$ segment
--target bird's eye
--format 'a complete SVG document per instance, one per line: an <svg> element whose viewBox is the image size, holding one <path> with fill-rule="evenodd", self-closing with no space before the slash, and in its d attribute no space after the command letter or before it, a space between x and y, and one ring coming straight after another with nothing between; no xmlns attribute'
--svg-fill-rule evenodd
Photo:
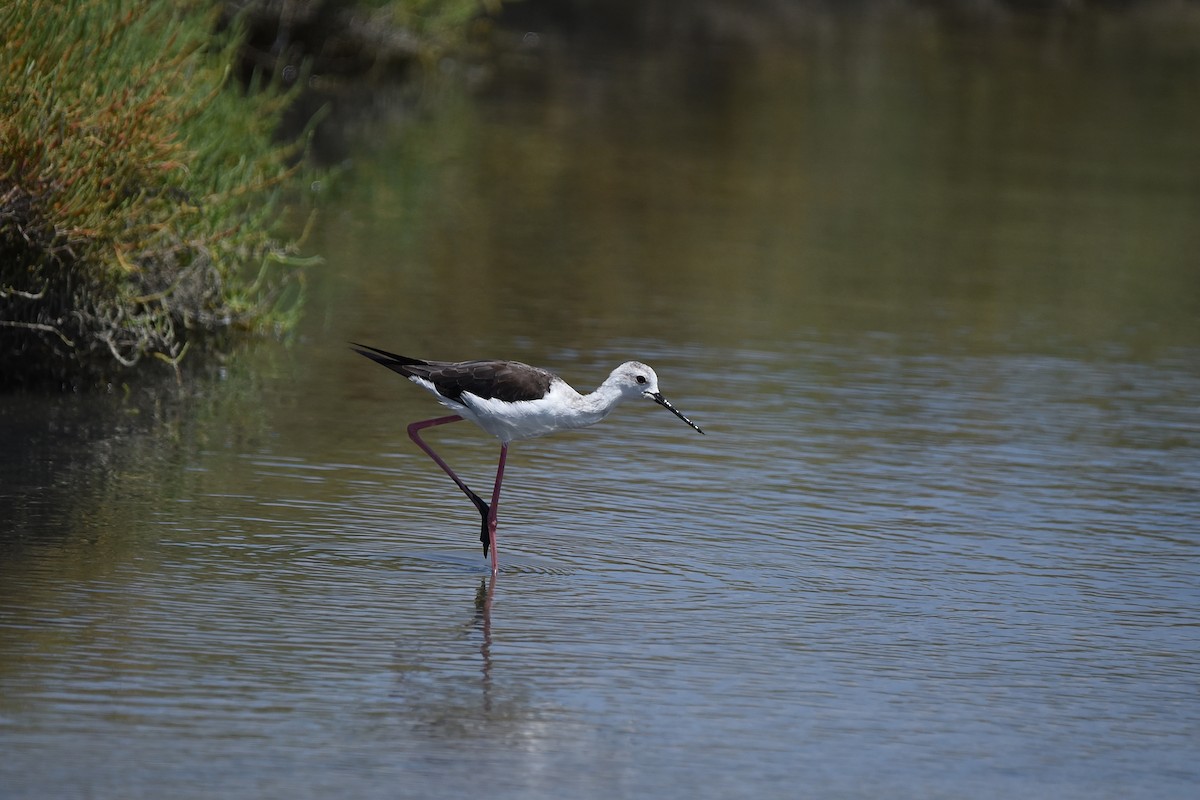
<svg viewBox="0 0 1200 800"><path fill-rule="evenodd" d="M639 384L645 384L647 381L646 377L642 375L636 375L636 382Z"/></svg>

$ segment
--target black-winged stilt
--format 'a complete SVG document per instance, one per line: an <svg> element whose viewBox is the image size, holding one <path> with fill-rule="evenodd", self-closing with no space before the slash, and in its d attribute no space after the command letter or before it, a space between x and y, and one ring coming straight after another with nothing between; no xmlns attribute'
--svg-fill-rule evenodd
<svg viewBox="0 0 1200 800"><path fill-rule="evenodd" d="M474 504L482 517L480 538L486 557L490 549L493 574L498 568L496 545L497 508L509 442L538 437L564 430L586 427L603 420L621 401L643 396L663 406L699 433L704 432L661 395L655 371L643 363L632 361L619 365L595 391L582 395L551 371L514 361L483 361L445 362L414 359L364 345L353 344L355 351L402 375L435 395L436 399L455 414L412 423L407 427L410 438L437 463ZM472 491L418 434L422 429L467 419L502 442L490 506Z"/></svg>

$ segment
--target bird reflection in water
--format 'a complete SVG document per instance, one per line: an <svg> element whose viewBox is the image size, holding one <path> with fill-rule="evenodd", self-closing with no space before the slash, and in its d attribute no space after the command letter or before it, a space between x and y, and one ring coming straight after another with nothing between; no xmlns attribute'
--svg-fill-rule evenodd
<svg viewBox="0 0 1200 800"><path fill-rule="evenodd" d="M492 665L491 652L492 637L491 630L491 611L497 574L493 573L487 578L482 578L475 597L475 612L470 626L480 629L482 639L479 647L482 658L481 670L484 706L485 713L491 711L491 691L492 680L491 669Z"/></svg>

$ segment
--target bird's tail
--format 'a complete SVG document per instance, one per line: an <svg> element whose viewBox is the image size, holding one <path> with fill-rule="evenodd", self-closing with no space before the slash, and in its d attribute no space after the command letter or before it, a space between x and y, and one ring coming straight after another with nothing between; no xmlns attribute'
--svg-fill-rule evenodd
<svg viewBox="0 0 1200 800"><path fill-rule="evenodd" d="M376 348L351 342L352 348L358 353L406 377L411 377L413 373L407 368L411 366L424 366L428 363L422 360L403 356Z"/></svg>

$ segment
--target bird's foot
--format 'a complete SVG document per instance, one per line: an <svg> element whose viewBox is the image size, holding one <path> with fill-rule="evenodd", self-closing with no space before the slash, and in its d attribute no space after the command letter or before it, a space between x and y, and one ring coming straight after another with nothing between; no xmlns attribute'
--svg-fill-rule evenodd
<svg viewBox="0 0 1200 800"><path fill-rule="evenodd" d="M481 510L482 518L480 540L483 546L484 557L489 553L491 538L489 524L489 514L486 507Z"/></svg>
<svg viewBox="0 0 1200 800"><path fill-rule="evenodd" d="M480 540L483 546L485 558L489 552L491 539L489 527L490 517L490 509L489 505L476 495L472 493L470 497L479 512L481 516L481 529Z"/></svg>

